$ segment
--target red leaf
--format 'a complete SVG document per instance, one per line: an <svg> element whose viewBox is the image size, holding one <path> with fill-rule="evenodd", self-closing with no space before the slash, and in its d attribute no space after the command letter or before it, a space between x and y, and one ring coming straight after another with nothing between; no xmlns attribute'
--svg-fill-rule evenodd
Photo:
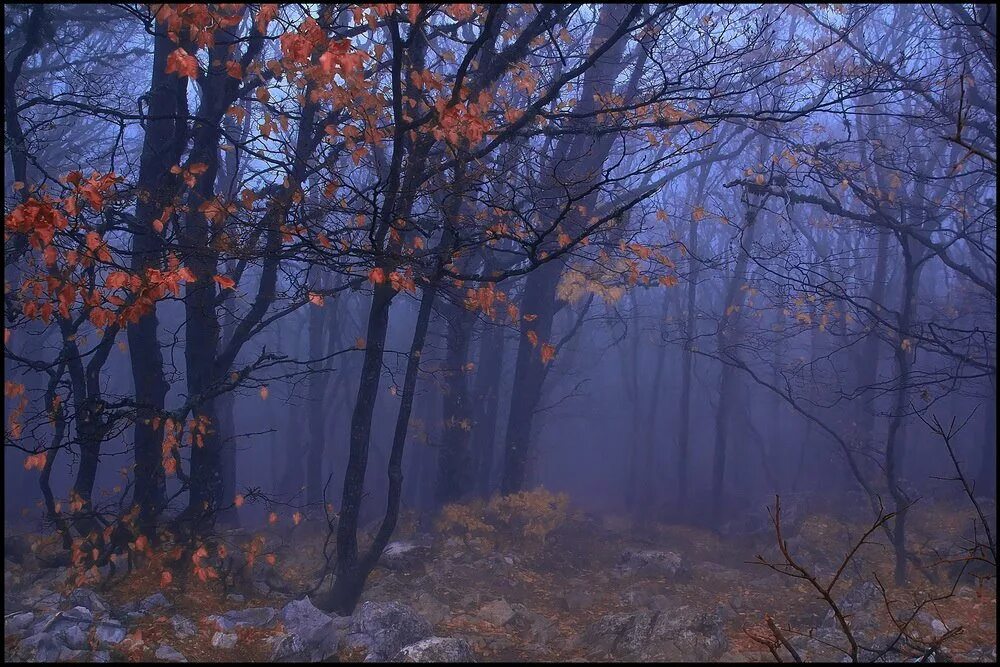
<svg viewBox="0 0 1000 667"><path fill-rule="evenodd" d="M219 275L213 276L213 280L219 284L222 289L232 289L235 285L235 281L227 276Z"/></svg>
<svg viewBox="0 0 1000 667"><path fill-rule="evenodd" d="M198 63L197 59L182 48L178 48L169 55L167 59L167 65L165 71L168 74L175 73L179 76L194 79L198 78Z"/></svg>

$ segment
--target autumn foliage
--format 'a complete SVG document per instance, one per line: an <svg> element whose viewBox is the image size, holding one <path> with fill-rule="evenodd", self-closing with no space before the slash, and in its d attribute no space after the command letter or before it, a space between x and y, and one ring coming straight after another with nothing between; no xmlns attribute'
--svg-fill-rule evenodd
<svg viewBox="0 0 1000 667"><path fill-rule="evenodd" d="M467 503L446 505L441 511L435 525L440 534L460 538L469 546L488 552L500 548L510 548L516 545L521 549L537 551L544 547L548 535L565 524L570 517L569 500L567 494L550 492L543 488L502 496L496 495L488 501L476 500Z"/></svg>

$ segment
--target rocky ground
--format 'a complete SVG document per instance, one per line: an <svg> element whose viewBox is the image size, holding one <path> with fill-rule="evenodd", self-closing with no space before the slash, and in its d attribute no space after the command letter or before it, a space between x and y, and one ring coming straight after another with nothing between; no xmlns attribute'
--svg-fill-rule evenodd
<svg viewBox="0 0 1000 667"><path fill-rule="evenodd" d="M748 635L766 633L765 614L773 617L805 660L841 659L848 644L831 612L808 587L751 562L756 553L775 558L772 535L752 527L723 537L706 530L680 526L653 526L637 532L610 520L576 515L548 534L543 544L488 544L452 534L404 528L369 581L362 602L351 617L325 615L303 593L321 560L322 537L306 523L270 538L276 563L256 569L252 585L237 592L224 590L218 581L191 579L166 582L139 572L103 580L92 587L76 587L67 568L41 566L43 542L28 547L21 536L7 534L5 554L5 661L277 661L364 660L368 661L637 660L774 661L771 654ZM978 583L970 579L961 582L952 597L921 608L912 625L912 635L931 642L958 627L963 629L929 657L938 660L994 662L996 658L996 580ZM877 545L868 547L835 591L863 648L881 650L895 637L882 594L872 580L891 581L890 560ZM820 575L833 572L847 536L861 529L820 514L801 522L788 544ZM901 610L912 597L929 597L952 582L916 576L909 586L892 592L893 603ZM901 641L883 659L914 659L920 650ZM914 543L928 545L927 537L914 530Z"/></svg>

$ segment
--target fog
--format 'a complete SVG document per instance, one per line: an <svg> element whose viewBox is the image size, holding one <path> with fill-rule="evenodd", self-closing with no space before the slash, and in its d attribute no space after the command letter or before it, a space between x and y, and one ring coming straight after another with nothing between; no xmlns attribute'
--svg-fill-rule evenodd
<svg viewBox="0 0 1000 667"><path fill-rule="evenodd" d="M359 605L414 601L461 565L482 574L494 553L566 590L607 590L616 613L645 614L628 576L667 576L662 603L711 598L706 562L737 571L725 596L767 571L769 592L811 581L819 607L787 609L762 593L719 621L719 639L664 640L654 616L636 647L604 643L601 623L567 637L484 639L461 619L488 618L479 595L469 604L438 595L452 611L431 622L435 636L463 642L461 659L829 660L808 629L866 582L885 597L913 595L909 620L883 619L897 640L883 641L851 611L830 642L853 661L949 655L964 660L995 660L996 399L996 12L991 5L5 5L5 552L5 612L28 613L27 594L89 586L116 600L150 591L115 577L159 577L167 597L187 600L189 583L260 598L253 555L237 568L230 555L265 534L282 604L308 594L322 613L359 619ZM118 659L165 659L152 639L134 641L132 620ZM419 581L388 567L401 545L420 550ZM4 655L19 660L68 659L26 639ZM945 630L916 631L935 585ZM240 636L241 659L278 659L260 641ZM342 643L295 658L366 657ZM403 659L400 646L363 645L369 659ZM187 657L224 659L216 637ZM798 554L782 550L779 501ZM491 586L484 581L451 584L456 598ZM27 574L60 567L58 585ZM560 619L584 628L568 601Z"/></svg>

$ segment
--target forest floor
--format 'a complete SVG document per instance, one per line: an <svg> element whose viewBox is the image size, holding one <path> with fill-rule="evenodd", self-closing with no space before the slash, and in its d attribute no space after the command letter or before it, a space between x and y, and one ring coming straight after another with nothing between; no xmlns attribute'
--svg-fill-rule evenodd
<svg viewBox="0 0 1000 667"><path fill-rule="evenodd" d="M454 525L419 532L411 522L400 527L397 544L372 575L361 599L374 606L401 602L429 623L433 636L463 639L478 661L596 660L665 660L774 661L773 655L750 634L771 638L764 619L770 615L805 660L840 659L850 644L825 604L807 584L752 562L758 553L770 560L780 559L772 531L724 536L699 527L653 524L637 531L622 520L569 512L546 530L526 531L524 541L505 542L503 530L487 530L492 539L479 538L475 526L463 535ZM56 656L78 660L152 660L176 657L161 647L168 646L191 661L265 661L275 657L275 642L289 629L271 620L234 629L228 649L214 617L262 607L278 610L314 583L325 536L307 522L269 533L267 552L275 558L241 594L225 591L220 580L176 579L166 584L155 567L95 586L100 602L83 605L94 610L94 625L85 626L86 646L73 647L43 656L37 636L52 631L53 615L84 598L63 568L38 569L37 558L5 554L5 660L30 660ZM963 577L953 589L956 565L933 567L935 580L912 568L906 586L892 587L892 552L883 545L885 537L877 532L847 568L833 591L862 649L882 650L898 635L885 605L906 619L917 609L914 600L945 597L922 607L906 630L911 639L896 642L886 659L912 658L945 634L951 634L934 658L991 662L996 660L996 580ZM815 513L787 527L792 555L826 582L866 525ZM960 510L930 508L913 516L910 548L924 564L939 561L942 551L959 543L970 518ZM124 638L100 636L96 629L101 606L109 618L120 618ZM336 652L341 659L363 657L341 642ZM160 607L139 603L161 592ZM51 545L41 540L31 554L38 555ZM239 543L246 531L233 531L230 543ZM876 582L888 585L885 597Z"/></svg>

